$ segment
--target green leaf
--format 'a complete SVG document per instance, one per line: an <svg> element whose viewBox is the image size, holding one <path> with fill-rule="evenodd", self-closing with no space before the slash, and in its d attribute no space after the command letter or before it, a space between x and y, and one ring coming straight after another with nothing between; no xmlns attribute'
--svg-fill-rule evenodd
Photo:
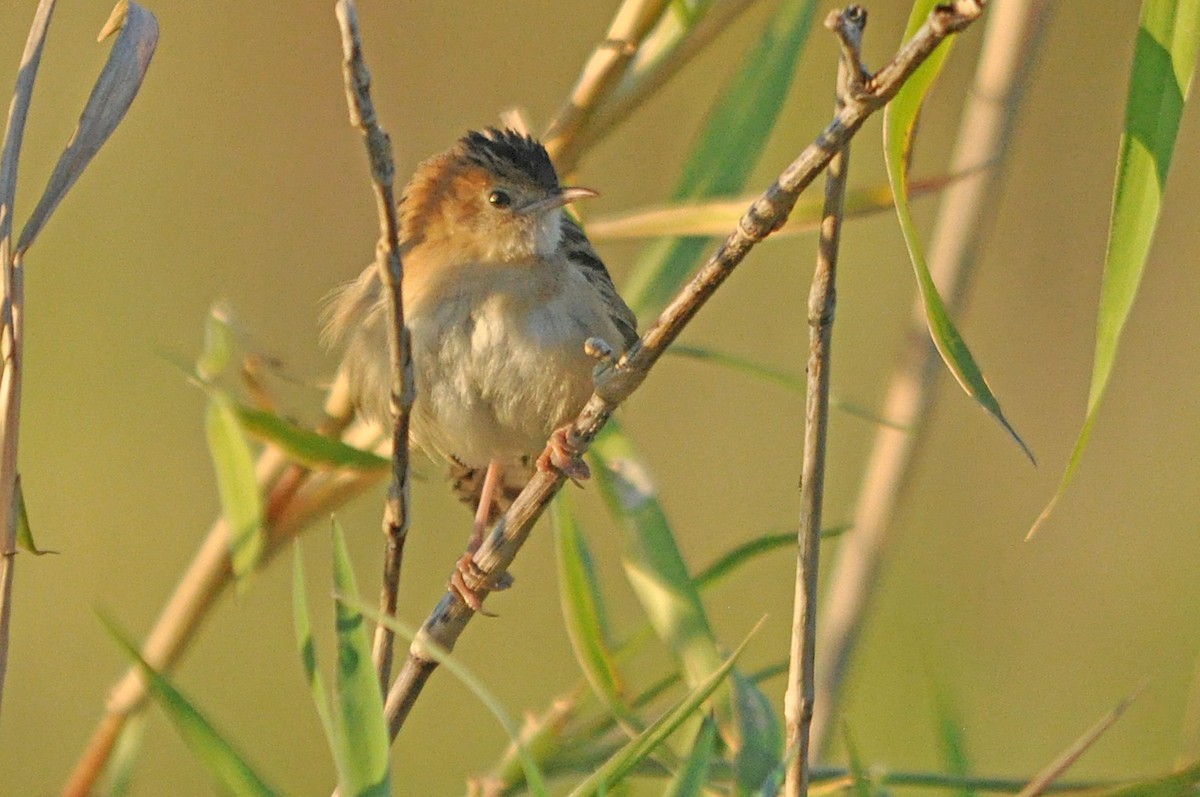
<svg viewBox="0 0 1200 797"><path fill-rule="evenodd" d="M555 543L560 597L565 624L575 657L586 679L602 702L615 716L627 724L637 724L637 719L624 703L622 680L614 659L605 612L590 553L577 523L571 496L561 492L550 507Z"/></svg>
<svg viewBox="0 0 1200 797"><path fill-rule="evenodd" d="M134 714L128 718L118 737L113 753L104 768L103 778L97 792L101 797L126 797L130 794L138 757L140 755L145 735L148 712L141 711Z"/></svg>
<svg viewBox="0 0 1200 797"><path fill-rule="evenodd" d="M863 765L855 743L848 725L843 725L843 739L848 761L848 767L851 780L853 794L857 797L872 797L872 791L870 779L866 769Z"/></svg>
<svg viewBox="0 0 1200 797"><path fill-rule="evenodd" d="M33 537L19 473L15 482L15 499L14 510L17 514L16 523L16 537L18 545L21 549L38 556L49 554L57 554L58 551L38 549Z"/></svg>
<svg viewBox="0 0 1200 797"><path fill-rule="evenodd" d="M1200 41L1200 0L1144 0L1136 39L1123 134L1120 143L1112 209L1099 308L1093 370L1085 418L1057 490L1029 531L1030 538L1045 522L1074 479L1114 366L1119 341L1139 288L1161 210L1161 205L1185 102L1189 94Z"/></svg>
<svg viewBox="0 0 1200 797"><path fill-rule="evenodd" d="M266 544L262 531L263 508L255 473L253 456L241 430L235 405L225 392L211 388L206 415L206 430L210 455L214 466L223 513L229 528L229 543L233 572L240 586L244 585L246 576L253 572L260 560Z"/></svg>
<svg viewBox="0 0 1200 797"><path fill-rule="evenodd" d="M600 491L610 511L625 530L624 561L626 575L656 634L681 661L687 684L693 688L721 665L721 654L694 583L688 572L646 469L617 423L611 419L589 450L598 465L593 470ZM761 711L769 702L750 682L734 678L735 691L721 690L711 704L722 736L737 758L737 779L742 788L755 789L764 780L778 759L781 735L775 715Z"/></svg>
<svg viewBox="0 0 1200 797"><path fill-rule="evenodd" d="M739 356L705 347L678 344L674 344L666 351L670 354L725 366L774 383L788 389L802 393L806 388L804 379Z"/></svg>
<svg viewBox="0 0 1200 797"><path fill-rule="evenodd" d="M927 325L934 343L943 360L964 391L993 416L1021 447L1030 460L1035 461L1031 451L1006 418L967 346L951 320L926 263L910 212L906 192L908 161L914 128L925 96L949 53L952 40L948 39L917 69L886 108L884 116L884 149L889 179L892 184L898 218L914 269L924 306ZM910 38L925 21L937 0L917 0L911 13L905 38Z"/></svg>
<svg viewBox="0 0 1200 797"><path fill-rule="evenodd" d="M962 729L962 720L948 691L944 687L936 686L934 703L941 751L947 774L966 777L970 771L970 764ZM954 797L978 797L977 791L969 786L962 786L954 790Z"/></svg>
<svg viewBox="0 0 1200 797"><path fill-rule="evenodd" d="M799 55L809 34L817 5L816 0L789 0L780 5L763 34L709 114L704 128L693 146L672 199L678 201L731 194L742 190L775 124L791 84ZM700 255L710 244L709 239L693 237L656 242L641 255L623 294L632 308L640 315L666 302L684 281Z"/></svg>
<svg viewBox="0 0 1200 797"><path fill-rule="evenodd" d="M217 302L211 308L205 320L203 349L195 364L195 375L203 383L210 383L220 375L228 366L233 356L234 348L234 336L230 326L231 310L225 302Z"/></svg>
<svg viewBox="0 0 1200 797"><path fill-rule="evenodd" d="M238 404L236 409L242 428L253 437L277 446L298 462L312 468L348 468L365 472L384 471L390 468L390 460L372 452L359 449L288 421L269 411Z"/></svg>
<svg viewBox="0 0 1200 797"><path fill-rule="evenodd" d="M699 728L690 753L672 779L664 792L664 797L700 797L707 786L709 769L715 755L715 746L717 739L717 728L711 717L706 717Z"/></svg>
<svg viewBox="0 0 1200 797"><path fill-rule="evenodd" d="M479 678L455 656L438 645L426 635L421 639L422 651L457 678L485 705L505 730L520 757L527 783L534 794L543 797L548 793L544 778L535 759L523 742L520 730L516 722L503 705ZM417 632L394 617L385 616L354 596L340 593L336 596L340 603L344 603L412 643L417 639Z"/></svg>
<svg viewBox="0 0 1200 797"><path fill-rule="evenodd" d="M343 797L386 797L391 793L388 756L390 740L383 710L383 702L378 679L372 664L370 643L361 612L339 600L336 604L336 622L338 649L333 724L342 748L339 760L339 788ZM334 584L338 595L358 596L352 566L342 532L335 519L333 523L333 564Z"/></svg>
<svg viewBox="0 0 1200 797"><path fill-rule="evenodd" d="M297 540L294 546L293 589L293 625L298 648L306 680L309 685L312 698L338 771L342 770L341 758L343 750L333 723L324 681L318 667L316 649L308 609L300 544Z"/></svg>
<svg viewBox="0 0 1200 797"><path fill-rule="evenodd" d="M652 752L715 692L732 669L734 663L749 641L761 626L761 620L728 659L701 681L681 700L637 736L624 745L570 793L570 797L583 797L587 795L600 794L621 780Z"/></svg>
<svg viewBox="0 0 1200 797"><path fill-rule="evenodd" d="M216 731L208 720L163 676L156 671L142 658L137 649L108 618L100 618L118 644L142 671L146 678L151 693L156 697L189 749L204 766L212 779L224 793L238 797L270 797L278 793L266 784L224 738Z"/></svg>

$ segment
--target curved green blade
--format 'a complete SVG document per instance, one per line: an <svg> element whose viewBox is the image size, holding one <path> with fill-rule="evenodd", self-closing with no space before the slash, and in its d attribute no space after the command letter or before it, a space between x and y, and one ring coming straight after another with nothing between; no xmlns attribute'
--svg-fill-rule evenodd
<svg viewBox="0 0 1200 797"><path fill-rule="evenodd" d="M390 793L389 754L390 740L383 712L383 701L377 676L371 660L371 648L362 613L345 601L339 599L336 603L336 625L338 644L338 658L334 689L333 724L341 749L338 757L340 794L346 797L387 797ZM333 523L333 577L336 594L346 596L358 596L352 567L342 532L335 519Z"/></svg>
<svg viewBox="0 0 1200 797"><path fill-rule="evenodd" d="M964 341L950 318L929 270L912 219L906 190L908 159L914 129L924 98L949 53L952 40L946 40L913 74L884 111L884 149L889 179L893 187L896 211L913 266L924 305L927 325L933 341L945 364L965 391L1002 425L1033 462L1032 452L1003 414L999 404ZM914 3L905 37L910 38L927 18L937 0L918 0Z"/></svg>
<svg viewBox="0 0 1200 797"><path fill-rule="evenodd" d="M1162 198L1184 106L1192 83L1200 33L1200 0L1144 0L1138 29L1128 94L1124 130L1121 139L1099 309L1093 371L1085 419L1056 492L1028 532L1027 539L1038 531L1064 494L1075 476L1110 377L1119 340L1135 300L1159 216Z"/></svg>
<svg viewBox="0 0 1200 797"><path fill-rule="evenodd" d="M224 391L212 387L209 391L209 398L206 416L206 431L209 449L215 472L223 513L229 528L229 543L232 566L239 588L244 588L246 576L253 572L260 560L266 545L262 529L263 508L256 477L253 455L242 433L234 403Z"/></svg>
<svg viewBox="0 0 1200 797"><path fill-rule="evenodd" d="M141 656L136 648L112 621L102 616L101 620L118 644L145 675L150 692L154 694L186 744L224 793L236 797L274 797L277 793L266 784L211 724L166 678L151 667Z"/></svg>

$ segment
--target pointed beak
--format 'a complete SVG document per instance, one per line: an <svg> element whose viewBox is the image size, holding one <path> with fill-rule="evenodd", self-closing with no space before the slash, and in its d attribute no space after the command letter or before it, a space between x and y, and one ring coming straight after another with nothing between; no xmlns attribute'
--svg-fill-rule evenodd
<svg viewBox="0 0 1200 797"><path fill-rule="evenodd" d="M520 208L520 212L524 214L532 214L546 212L561 207L578 200L599 196L598 192L592 189L584 187L564 187L557 192L542 199L536 200Z"/></svg>

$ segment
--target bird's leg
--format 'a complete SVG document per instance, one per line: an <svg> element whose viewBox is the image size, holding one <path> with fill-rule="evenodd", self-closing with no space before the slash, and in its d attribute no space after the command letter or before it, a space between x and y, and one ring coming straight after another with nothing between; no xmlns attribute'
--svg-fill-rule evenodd
<svg viewBox="0 0 1200 797"><path fill-rule="evenodd" d="M557 470L570 479L577 481L590 479L590 470L587 465L580 457L579 451L570 441L569 436L572 426L568 424L553 431L549 439L547 448L537 460L537 468L542 471Z"/></svg>
<svg viewBox="0 0 1200 797"><path fill-rule="evenodd" d="M485 475L474 520L472 534L467 549L457 562L449 584L451 590L458 594L471 609L479 613L489 616L494 616L483 609L482 598L477 591L466 583L465 576L469 573L478 581L483 575L473 560L473 555L481 546L491 513L491 509L498 486L501 482L502 469L499 459L494 459L489 462ZM493 583L488 585L489 590L500 590L508 588L512 582L511 576L506 573Z"/></svg>

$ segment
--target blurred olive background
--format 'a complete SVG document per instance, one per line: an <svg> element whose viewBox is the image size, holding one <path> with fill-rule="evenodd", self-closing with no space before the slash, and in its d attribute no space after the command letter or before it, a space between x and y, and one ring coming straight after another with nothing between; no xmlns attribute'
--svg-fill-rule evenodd
<svg viewBox="0 0 1200 797"><path fill-rule="evenodd" d="M1076 485L1038 540L1022 538L1054 488L1083 416L1113 172L1139 3L1074 0L1057 6L1019 127L1003 202L961 327L1009 416L1040 456L1038 469L944 376L938 410L898 519L889 559L849 682L845 714L865 761L895 769L937 769L934 694L951 695L978 772L1030 775L1127 694L1148 683L1138 703L1072 772L1088 778L1163 772L1176 761L1200 636L1200 511L1198 296L1200 162L1195 102L1186 114L1157 240L1107 398ZM360 138L347 124L332 3L155 2L163 38L141 97L28 257L26 382L21 440L22 477L37 540L59 556L19 559L11 661L0 729L0 794L55 794L99 717L106 689L127 664L94 615L97 607L139 636L148 628L218 509L203 433L203 398L161 354L194 357L209 304L228 298L252 348L280 358L283 378L272 382L290 414L314 419L334 359L319 349L316 318L321 297L372 258L376 225ZM360 12L379 111L395 145L400 173L511 105L525 109L538 130L558 107L617 3L362 1ZM776 386L711 366L668 357L622 414L648 460L689 562L697 568L744 539L795 524L803 399ZM277 786L294 794L327 794L333 773L294 649L287 556L216 610L178 672L177 681ZM774 6L764 1L585 160L577 180L604 193L585 212L606 214L661 200L672 187L702 113ZM513 710L542 708L579 678L560 622L550 535L541 527L515 565L516 589L488 601L501 618L473 623L458 650ZM853 222L844 238L833 385L840 400L876 407L906 330L914 279L893 217ZM760 246L684 337L802 374L806 331L803 312L815 242L803 235ZM61 3L50 34L28 129L16 215L22 221L71 130L107 50L92 40L111 9L109 0ZM501 729L447 673L435 676L394 751L396 795L461 794L465 775L485 770L504 745ZM769 623L745 656L749 669L786 656L794 560L784 552L747 567L708 599L718 634L732 644L764 613ZM401 614L415 624L433 607L470 528L429 463L417 486ZM761 187L813 137L830 114L835 42L817 26L777 132L749 185ZM964 35L923 121L914 173L933 174L944 165L982 29ZM151 715L134 795L204 795L212 787L157 709ZM832 422L827 521L848 519L873 431L870 423L839 413ZM633 629L638 610L621 577L618 539L590 487L581 502L618 631ZM342 511L364 594L378 590L380 490ZM871 2L866 57L877 66L899 41L908 3ZM0 48L0 85L11 87L34 2L6 2ZM316 624L328 628L328 536L320 530L304 538ZM855 142L852 183L882 182L878 119ZM636 245L601 247L619 286L630 269ZM936 202L922 200L918 216L930 221ZM765 688L781 704L782 678Z"/></svg>

